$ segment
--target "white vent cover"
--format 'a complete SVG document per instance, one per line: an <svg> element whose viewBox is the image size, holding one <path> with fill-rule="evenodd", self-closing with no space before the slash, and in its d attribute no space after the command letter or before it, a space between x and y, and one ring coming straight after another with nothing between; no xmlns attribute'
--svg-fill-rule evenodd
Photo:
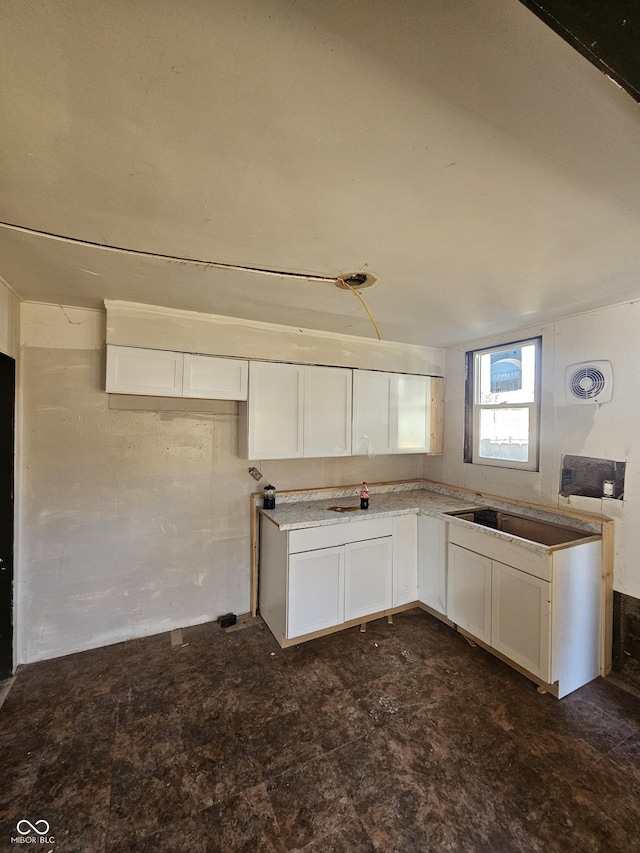
<svg viewBox="0 0 640 853"><path fill-rule="evenodd" d="M613 374L611 362L603 360L573 364L567 367L565 374L565 382L566 398L569 403L588 404L597 404L611 401L613 386Z"/></svg>

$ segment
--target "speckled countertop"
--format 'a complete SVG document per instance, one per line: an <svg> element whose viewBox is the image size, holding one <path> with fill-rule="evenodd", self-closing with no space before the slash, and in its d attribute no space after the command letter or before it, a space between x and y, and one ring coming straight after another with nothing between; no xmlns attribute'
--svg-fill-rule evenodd
<svg viewBox="0 0 640 853"><path fill-rule="evenodd" d="M260 513L284 531L327 525L332 525L370 518L400 515L419 512L437 517L446 517L454 524L468 525L472 523L445 514L452 512L487 506L516 513L530 518L580 529L590 535L600 535L600 524L595 520L571 518L555 513L552 507L528 507L510 504L508 499L486 500L479 496L474 499L441 484L431 484L427 481L409 481L404 483L387 484L371 487L369 510L359 510L359 490L355 487L329 490L287 493L278 496L276 508L270 511L259 508ZM484 527L485 533L502 538L512 538L535 550L544 549L548 547ZM336 506L343 507L354 507L356 511L338 512L329 509Z"/></svg>
<svg viewBox="0 0 640 853"><path fill-rule="evenodd" d="M288 530L340 523L345 523L366 518L381 517L414 513L418 511L429 514L440 515L449 511L462 510L484 504L480 501L474 502L420 488L376 492L372 489L368 510L359 510L359 496L352 493L344 494L322 499L313 499L310 492L309 499L277 503L276 509L259 511L272 521L282 530ZM334 506L358 508L353 512L336 512L329 509Z"/></svg>

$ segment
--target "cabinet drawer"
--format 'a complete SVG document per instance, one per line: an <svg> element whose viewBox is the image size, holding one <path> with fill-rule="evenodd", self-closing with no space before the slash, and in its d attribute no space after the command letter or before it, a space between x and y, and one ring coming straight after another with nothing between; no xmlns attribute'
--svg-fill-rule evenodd
<svg viewBox="0 0 640 853"><path fill-rule="evenodd" d="M392 535L393 529L392 518L383 518L379 519L366 519L289 531L289 553L294 553L347 544L348 543Z"/></svg>
<svg viewBox="0 0 640 853"><path fill-rule="evenodd" d="M460 546L500 562L517 568L527 573L544 580L550 581L552 577L552 565L551 554L544 550L544 546L540 546L541 550L535 550L502 537L498 534L492 534L481 528L467 527L460 524L449 523L449 542Z"/></svg>

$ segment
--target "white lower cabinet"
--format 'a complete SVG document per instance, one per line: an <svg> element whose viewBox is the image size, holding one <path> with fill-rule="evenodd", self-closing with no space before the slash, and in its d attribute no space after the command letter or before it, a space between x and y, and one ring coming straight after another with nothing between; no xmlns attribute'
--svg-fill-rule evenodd
<svg viewBox="0 0 640 853"><path fill-rule="evenodd" d="M452 544L449 548L448 570L447 617L480 640L491 643L491 609L492 603L491 588L492 562L489 558Z"/></svg>
<svg viewBox="0 0 640 853"><path fill-rule="evenodd" d="M289 559L287 636L294 637L339 624L344 621L345 603L344 597L345 563L344 546L291 554Z"/></svg>
<svg viewBox="0 0 640 853"><path fill-rule="evenodd" d="M262 617L278 641L285 647L298 637L308 637L318 632L388 611L405 603L401 596L414 595L408 603L417 601L415 515L413 524L396 525L397 518L361 519L348 522L282 532L265 517L261 518L259 564L259 609ZM411 530L415 531L412 543L400 534ZM396 561L399 565L400 581L396 581ZM407 555L411 549L414 553L413 562Z"/></svg>
<svg viewBox="0 0 640 853"><path fill-rule="evenodd" d="M418 600L439 614L446 615L447 609L446 593L447 589L447 522L442 519L431 516L420 514L417 519L418 553Z"/></svg>
<svg viewBox="0 0 640 853"><path fill-rule="evenodd" d="M600 540L588 539L575 544L552 546L532 546L479 529L451 525L449 530L447 594L447 617L461 628L538 682L547 685L559 699L600 675L600 645L602 618L602 553Z"/></svg>
<svg viewBox="0 0 640 853"><path fill-rule="evenodd" d="M447 615L457 625L545 682L550 682L551 596L551 583L508 565L495 561L484 555L470 551L452 543L449 547L449 587Z"/></svg>
<svg viewBox="0 0 640 853"><path fill-rule="evenodd" d="M345 544L345 576L344 621L362 617L369 614L386 610L392 606L392 536Z"/></svg>
<svg viewBox="0 0 640 853"><path fill-rule="evenodd" d="M495 649L545 682L550 682L551 602L551 583L504 564L493 561L491 581L492 598L491 619L491 646Z"/></svg>
<svg viewBox="0 0 640 853"><path fill-rule="evenodd" d="M393 517L393 604L394 607L418 601L417 534L417 517L415 513Z"/></svg>

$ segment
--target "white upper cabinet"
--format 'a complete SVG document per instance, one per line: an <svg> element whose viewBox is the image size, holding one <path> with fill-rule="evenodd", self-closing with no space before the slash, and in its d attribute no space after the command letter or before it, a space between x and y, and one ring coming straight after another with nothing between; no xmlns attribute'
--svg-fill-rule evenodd
<svg viewBox="0 0 640 853"><path fill-rule="evenodd" d="M321 457L351 455L352 370L330 367L308 366L304 368L304 408L303 415L304 457Z"/></svg>
<svg viewBox="0 0 640 853"><path fill-rule="evenodd" d="M246 400L248 383L248 362L241 359L222 358L205 355L185 354L183 369L183 397L202 398L229 400Z"/></svg>
<svg viewBox="0 0 640 853"><path fill-rule="evenodd" d="M240 454L250 459L268 459L341 456L351 454L350 432L351 420L351 383L352 371L348 369L262 362L250 362L249 395L246 407L241 407Z"/></svg>
<svg viewBox="0 0 640 853"><path fill-rule="evenodd" d="M395 374L362 370L353 370L353 411L352 434L352 455L378 455L394 453L395 437L394 423L395 419L395 401L394 396Z"/></svg>
<svg viewBox="0 0 640 853"><path fill-rule="evenodd" d="M434 411L434 390L442 380L426 376L355 370L354 379L352 451L354 455L440 452L439 441L433 439L440 426L439 417Z"/></svg>
<svg viewBox="0 0 640 853"><path fill-rule="evenodd" d="M234 400L247 400L248 361L244 360L153 349L107 345L107 358L106 391L110 393Z"/></svg>
<svg viewBox="0 0 640 853"><path fill-rule="evenodd" d="M108 345L107 353L106 391L110 393L165 396L181 396L183 383L183 353L149 349Z"/></svg>
<svg viewBox="0 0 640 853"><path fill-rule="evenodd" d="M419 453L428 452L430 448L430 413L431 377L425 376L397 374L396 379L396 399L397 427L395 447L396 452L403 453Z"/></svg>
<svg viewBox="0 0 640 853"><path fill-rule="evenodd" d="M304 365L263 362L251 362L249 366L249 394L246 413L241 410L241 415L246 414L245 425L247 433L246 448L247 458L258 459L301 458L303 452Z"/></svg>

